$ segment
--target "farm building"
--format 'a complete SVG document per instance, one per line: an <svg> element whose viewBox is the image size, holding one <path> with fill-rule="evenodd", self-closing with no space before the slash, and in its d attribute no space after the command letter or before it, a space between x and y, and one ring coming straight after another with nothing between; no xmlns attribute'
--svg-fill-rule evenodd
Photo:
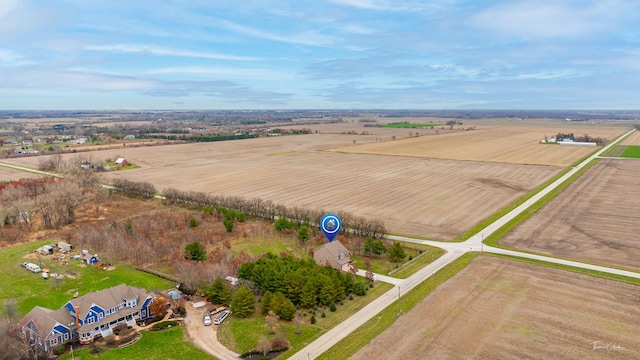
<svg viewBox="0 0 640 360"><path fill-rule="evenodd" d="M125 158L121 157L119 159L118 157L114 163L117 166L125 166L129 165L129 163Z"/></svg>
<svg viewBox="0 0 640 360"><path fill-rule="evenodd" d="M72 252L74 249L73 245L69 244L70 243L60 241L55 245L61 250L63 250L67 252Z"/></svg>
<svg viewBox="0 0 640 360"><path fill-rule="evenodd" d="M314 259L317 265L322 266L328 265L337 270L344 271L350 271L352 266L351 254L341 242L335 239L335 241L327 243L314 250L313 253Z"/></svg>
<svg viewBox="0 0 640 360"><path fill-rule="evenodd" d="M143 289L122 284L114 287L84 295L68 301L61 309L53 310L38 306L33 309L18 323L20 334L26 341L37 346L45 352L51 351L56 345L72 342L77 340L82 344L88 344L97 338L111 335L114 328L120 324L133 325L139 320L144 320L152 316L149 307L154 297Z"/></svg>
<svg viewBox="0 0 640 360"><path fill-rule="evenodd" d="M36 252L42 255L53 255L54 250L54 246L50 245L45 245L35 250L35 252Z"/></svg>

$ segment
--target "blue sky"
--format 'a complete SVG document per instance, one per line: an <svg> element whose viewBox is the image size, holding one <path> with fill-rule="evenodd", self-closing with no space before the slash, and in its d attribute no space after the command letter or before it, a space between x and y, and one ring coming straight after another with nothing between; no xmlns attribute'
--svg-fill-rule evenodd
<svg viewBox="0 0 640 360"><path fill-rule="evenodd" d="M129 0L1 0L0 5L0 109L404 109L640 109L640 1L607 0L423 0L316 0L312 1L264 0Z"/></svg>

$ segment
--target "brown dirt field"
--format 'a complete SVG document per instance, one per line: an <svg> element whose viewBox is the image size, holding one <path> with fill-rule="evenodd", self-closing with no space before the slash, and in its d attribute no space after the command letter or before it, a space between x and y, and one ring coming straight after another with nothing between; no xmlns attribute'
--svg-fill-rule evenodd
<svg viewBox="0 0 640 360"><path fill-rule="evenodd" d="M559 132L568 133L572 132L578 135L586 134L612 139L624 133L627 129L618 127L602 126L590 126L557 128L552 127L506 126L481 126L474 130L458 132L433 136L423 136L407 139L331 149L334 151L348 153L373 154L475 161L483 161L507 163L559 166L567 166L597 150L593 147L565 146L538 143L546 136L553 137ZM425 133L432 133L439 130L424 130Z"/></svg>
<svg viewBox="0 0 640 360"><path fill-rule="evenodd" d="M380 359L383 353L386 360L404 359L640 359L640 339L637 332L640 327L640 296L636 286L489 256L480 256L453 278L440 286L420 303L353 356L352 360Z"/></svg>
<svg viewBox="0 0 640 360"><path fill-rule="evenodd" d="M600 264L633 269L640 269L640 242L637 237L640 232L640 196L636 193L640 186L640 161L633 159L601 159L598 163L535 214L523 222L500 241L500 245Z"/></svg>
<svg viewBox="0 0 640 360"><path fill-rule="evenodd" d="M151 182L161 191L170 187L216 194L268 199L280 204L332 211L346 211L356 215L382 219L390 230L397 233L449 240L458 236L481 220L535 187L560 171L557 167L458 161L404 157L338 153L319 151L329 146L349 143L352 136L315 134L210 143L190 144L101 151L95 157L124 156L140 168L104 173L109 177ZM23 164L29 161L38 162L37 158L25 158Z"/></svg>
<svg viewBox="0 0 640 360"><path fill-rule="evenodd" d="M25 172L4 167L0 165L0 182L5 181L14 181L23 179L36 178L40 178L41 176L36 174Z"/></svg>
<svg viewBox="0 0 640 360"><path fill-rule="evenodd" d="M640 146L640 131L636 131L625 139L620 145L635 146Z"/></svg>

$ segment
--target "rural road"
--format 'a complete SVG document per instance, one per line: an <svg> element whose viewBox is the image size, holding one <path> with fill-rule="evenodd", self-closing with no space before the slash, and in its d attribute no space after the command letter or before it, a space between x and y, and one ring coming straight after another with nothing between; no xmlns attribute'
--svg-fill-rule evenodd
<svg viewBox="0 0 640 360"><path fill-rule="evenodd" d="M22 171L29 172L45 176L58 177L62 177L61 175L53 173L30 168L17 165L10 164L2 162L0 162L0 166L10 168L16 170Z"/></svg>

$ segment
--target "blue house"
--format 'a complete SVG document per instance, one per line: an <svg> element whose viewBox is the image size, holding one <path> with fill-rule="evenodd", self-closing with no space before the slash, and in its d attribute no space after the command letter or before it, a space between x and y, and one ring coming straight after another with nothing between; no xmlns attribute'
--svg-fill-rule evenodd
<svg viewBox="0 0 640 360"><path fill-rule="evenodd" d="M154 298L143 289L122 284L117 286L88 294L68 301L61 309L53 310L37 306L33 309L19 322L20 332L23 338L47 352L57 345L75 341L85 344L92 342L95 338L108 336L113 333L113 329L120 324L131 326L135 324L137 320L144 320L152 316L149 306Z"/></svg>

